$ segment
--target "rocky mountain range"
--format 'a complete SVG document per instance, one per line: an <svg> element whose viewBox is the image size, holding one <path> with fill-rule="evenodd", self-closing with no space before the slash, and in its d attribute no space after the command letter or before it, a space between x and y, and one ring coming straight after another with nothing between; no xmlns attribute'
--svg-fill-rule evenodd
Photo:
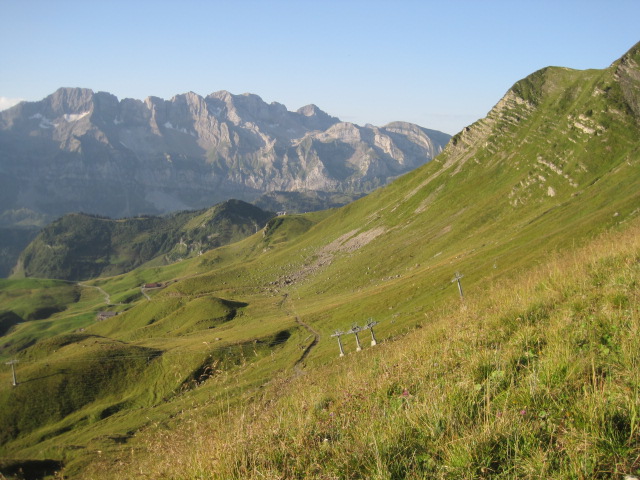
<svg viewBox="0 0 640 480"><path fill-rule="evenodd" d="M175 96L170 101L151 96L143 101L126 98L121 100L109 93L79 88L61 88L41 101L23 102L0 114L0 226L45 222L68 212L83 212L118 217L202 208L233 198L251 202L267 191L316 191L360 194L371 190L427 162L440 152L449 139L449 135L403 122L395 122L379 128L343 122L310 104L294 112L275 102L268 104L254 94L234 95L224 90L203 97L191 92Z"/></svg>

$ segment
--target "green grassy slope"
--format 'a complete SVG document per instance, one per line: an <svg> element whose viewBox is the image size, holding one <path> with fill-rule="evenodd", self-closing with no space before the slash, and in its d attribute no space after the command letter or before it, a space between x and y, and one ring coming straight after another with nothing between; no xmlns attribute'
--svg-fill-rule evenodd
<svg viewBox="0 0 640 480"><path fill-rule="evenodd" d="M33 279L10 280L0 279L0 359L34 341L17 333L24 328L24 324L37 324L39 329L49 322L50 318L61 312L65 312L79 300L81 294L78 287L62 281ZM13 333L9 340L9 332Z"/></svg>
<svg viewBox="0 0 640 480"><path fill-rule="evenodd" d="M294 191L275 191L266 193L261 196L253 203L264 210L273 211L285 211L289 213L303 213L339 207L347 204L365 195L337 192L307 191L298 192Z"/></svg>
<svg viewBox="0 0 640 480"><path fill-rule="evenodd" d="M151 478L257 479L262 478L382 478L500 478L620 478L640 475L639 413L640 409L639 340L640 220L635 219L624 233L609 233L581 247L550 256L538 266L482 289L470 289L463 303L453 302L430 311L419 326L356 355L352 339L345 339L347 357L337 358L337 343L331 342L333 359L305 371L305 375L280 375L261 390L244 389L245 402L219 413L210 402L196 403L172 422L148 425L121 450L95 458L84 474L88 478L132 478L141 473ZM209 393L224 386L218 379L210 379Z"/></svg>
<svg viewBox="0 0 640 480"><path fill-rule="evenodd" d="M587 273L559 261L550 265L556 273L545 277L536 268L554 255L570 257L601 232L637 228L639 206L640 54L638 45L608 69L581 71L549 67L517 83L485 118L461 132L432 163L341 209L274 218L262 231L246 239L166 267L147 266L127 274L93 281L120 303L121 315L83 327L83 336L55 353L41 347L62 337L50 337L15 353L28 374L46 376L54 356L67 349L89 366L100 359L104 348L155 352L141 364L138 354L122 354L115 367L99 378L118 383L123 406L104 418L98 412L119 402L82 370L76 373L96 391L69 414L43 418L40 424L14 428L0 453L15 460L48 458L65 461L67 475L82 477L111 471L123 478L142 468L152 477L223 478L324 478L321 465L330 465L329 478L364 478L532 476L594 476L596 472L637 468L626 456L639 453L630 436L636 432L637 377L627 384L611 381L612 414L590 394L602 385L591 374L609 364L622 376L632 372L637 292L637 246L632 235L608 238L619 245L582 257L590 266ZM374 331L392 360L369 353L367 332L360 333L366 351L348 366L337 363L338 343L330 334L371 320L380 321ZM596 451L602 460L575 470L554 457L553 448L580 455L579 435L611 443L611 455ZM578 326L591 325L588 311L601 312L597 325L575 336L572 347L562 351L562 341L572 329L573 310L582 312ZM546 415L553 408L553 418L585 408L589 413L577 424L553 423L554 434L545 436ZM545 369L527 371L545 344L554 346ZM52 384L41 394L75 398L75 388ZM457 289L451 281L456 270L462 273L467 307L461 310ZM0 376L0 393L7 403L12 396L8 368ZM571 366L586 344L592 355L575 376ZM538 413L519 429L508 429L532 404ZM167 286L141 296L139 284L158 281ZM609 419L620 408L622 436L616 437ZM172 444L178 455L158 461L158 452ZM87 295L74 308L103 308ZM416 397L421 409L407 416L408 395ZM375 426L373 435L357 427L361 415ZM354 336L344 337L348 357L354 360ZM611 360L599 353L617 348L627 353ZM195 425L202 418L211 418L208 434ZM611 434L585 428L595 422ZM540 399L531 385L546 385ZM421 358L427 359L423 369L412 366ZM526 461L513 453L526 448ZM498 412L510 422L493 421ZM258 422L259 410L271 412ZM602 277L591 285L589 275ZM12 403L18 417L22 407Z"/></svg>

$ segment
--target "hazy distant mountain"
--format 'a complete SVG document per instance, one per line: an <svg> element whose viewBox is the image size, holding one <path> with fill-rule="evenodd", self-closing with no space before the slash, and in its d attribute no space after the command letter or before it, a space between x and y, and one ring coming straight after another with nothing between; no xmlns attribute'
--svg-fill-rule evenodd
<svg viewBox="0 0 640 480"><path fill-rule="evenodd" d="M114 217L120 217L206 207L231 198L253 201L264 193L274 191L316 191L361 194L386 183L391 179L427 162L440 152L449 139L449 135L407 123L395 122L384 127L360 126L343 122L310 104L293 113L280 103L268 104L253 94L234 95L224 90L202 97L192 92L175 96L169 101L152 96L143 101L131 99L119 100L112 94L77 88L61 88L41 101L23 102L0 114L0 225L12 225L27 218L51 219L65 213L81 211Z"/></svg>

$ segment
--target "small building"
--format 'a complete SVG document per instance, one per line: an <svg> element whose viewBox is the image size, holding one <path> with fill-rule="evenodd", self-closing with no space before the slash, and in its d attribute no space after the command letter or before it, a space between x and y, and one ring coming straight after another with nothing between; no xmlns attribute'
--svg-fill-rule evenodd
<svg viewBox="0 0 640 480"><path fill-rule="evenodd" d="M159 288L163 286L162 283L155 282L157 283L150 283L144 284L143 288L148 288L146 289L155 288Z"/></svg>
<svg viewBox="0 0 640 480"><path fill-rule="evenodd" d="M97 316L96 317L96 321L102 321L118 315L118 312L110 311L104 311L102 312L98 312Z"/></svg>

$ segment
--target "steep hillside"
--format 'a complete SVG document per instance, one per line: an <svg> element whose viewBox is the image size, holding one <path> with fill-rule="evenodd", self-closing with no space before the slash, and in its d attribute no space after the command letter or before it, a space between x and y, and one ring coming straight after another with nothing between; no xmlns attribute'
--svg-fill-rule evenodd
<svg viewBox="0 0 640 480"><path fill-rule="evenodd" d="M37 402L54 394L68 398L76 410L11 429L0 451L14 466L22 461L50 459L65 462L65 473L75 478L134 477L142 472L153 478L613 478L638 474L638 240L640 194L640 44L606 70L543 69L514 85L487 116L458 134L434 161L342 209L274 218L257 235L166 267L140 268L123 276L102 278L91 283L126 304L118 307L122 313L82 327L83 338L71 339L63 348L89 365L109 349L151 349L144 367L137 353L121 354L111 369L94 380L91 368L73 372L80 385L95 385L92 396L50 380L37 389L39 377L66 375L61 342L68 338L39 332L37 322L26 322L7 333L6 342L18 335L33 339L33 346L12 350L30 395ZM84 287L81 299L59 316L99 308L94 294ZM167 285L142 299L138 294L141 279ZM126 384L111 397L97 380ZM0 391L10 401L8 367L0 379ZM11 403L20 419L31 406ZM460 275L465 299L453 280ZM13 425L7 416L1 419L8 430Z"/></svg>
<svg viewBox="0 0 640 480"><path fill-rule="evenodd" d="M241 201L231 200L206 210L181 212L165 217L144 217L114 220L83 214L72 214L66 215L44 228L20 256L14 277L34 277L78 280L123 273L156 258L159 265L198 255L213 248L236 241L255 232L266 224L273 214Z"/></svg>
<svg viewBox="0 0 640 480"><path fill-rule="evenodd" d="M336 338L331 339L333 358L314 368L282 374L259 388L246 387L235 394L244 397L243 403L221 408L205 396L228 386L222 379L210 379L201 387L203 396L171 421L149 424L122 447L112 447L108 454L96 455L83 476L91 478L134 478L141 472L152 478L258 479L263 478L439 478L544 479L590 478L634 478L640 475L638 421L640 379L638 373L640 294L640 223L636 218L624 234L608 234L568 253L548 256L540 265L508 279L467 291L464 303L450 302L416 317L416 326L371 347L369 332L360 332L363 351L357 354L354 335L342 335L346 356L339 359Z"/></svg>

